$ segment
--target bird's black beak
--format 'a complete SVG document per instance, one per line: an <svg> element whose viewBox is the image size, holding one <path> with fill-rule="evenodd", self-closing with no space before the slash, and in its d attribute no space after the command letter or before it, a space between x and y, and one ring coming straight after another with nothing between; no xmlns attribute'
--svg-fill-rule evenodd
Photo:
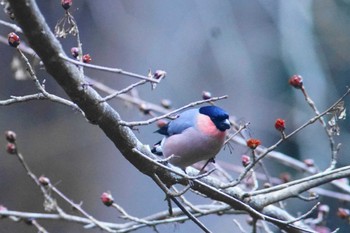
<svg viewBox="0 0 350 233"><path fill-rule="evenodd" d="M221 128L223 132L224 131L228 129L230 129L231 125L229 120L227 118L226 120L221 122L220 125L220 130Z"/></svg>

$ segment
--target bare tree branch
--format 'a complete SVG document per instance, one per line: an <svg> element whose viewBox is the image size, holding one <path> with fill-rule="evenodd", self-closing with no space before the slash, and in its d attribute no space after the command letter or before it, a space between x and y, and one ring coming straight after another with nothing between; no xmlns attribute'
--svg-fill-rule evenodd
<svg viewBox="0 0 350 233"><path fill-rule="evenodd" d="M265 220L290 233L303 232L313 232L308 226L299 222L291 223L296 219L286 211L271 204L299 194L304 191L339 178L350 176L350 167L339 168L293 182L287 183L288 191L279 187L269 193L256 193L250 196L246 194L238 187L230 187L219 179L210 176L196 177L198 170L190 168L187 174L182 174L174 169L154 160L154 155L150 152L149 148L140 142L129 127L122 120L118 112L105 102L100 102L101 97L90 85L84 86L86 80L80 70L73 64L67 61L65 53L46 23L34 0L9 0L17 20L28 40L30 45L42 60L47 71L64 90L73 102L85 113L85 117L92 123L98 125L105 134L115 145L126 159L145 175L152 177L156 176L166 185L180 184L186 186L191 179L191 189L214 200L224 203L237 210L241 210L252 216L255 221ZM314 117L286 138L298 132L303 128L319 119L324 113ZM274 150L280 141L270 148L257 158L257 162Z"/></svg>

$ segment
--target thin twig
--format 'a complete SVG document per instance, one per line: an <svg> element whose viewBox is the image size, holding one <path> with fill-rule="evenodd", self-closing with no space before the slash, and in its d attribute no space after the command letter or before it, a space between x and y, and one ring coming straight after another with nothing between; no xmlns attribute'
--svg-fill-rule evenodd
<svg viewBox="0 0 350 233"><path fill-rule="evenodd" d="M238 220L234 219L233 220L233 221L237 226L242 233L246 233L246 232L241 225Z"/></svg>
<svg viewBox="0 0 350 233"><path fill-rule="evenodd" d="M18 26L15 24L11 23L1 20L0 19L0 24L8 27L11 28L16 32L18 32L23 33L22 29Z"/></svg>
<svg viewBox="0 0 350 233"><path fill-rule="evenodd" d="M80 204L77 204L72 201L59 190L50 182L49 181L48 186L50 189L51 190L59 196L70 205L75 209L79 211L82 214L89 219L95 224L102 229L107 231L108 232L116 232L105 225L101 222L96 219L89 214L83 209L82 208Z"/></svg>
<svg viewBox="0 0 350 233"><path fill-rule="evenodd" d="M307 202L315 200L319 198L319 196L317 195L307 197L300 194L296 196L298 197L298 198L304 201L308 201Z"/></svg>
<svg viewBox="0 0 350 233"><path fill-rule="evenodd" d="M130 122L120 121L121 126L122 125L131 127L134 126L148 125L161 119L169 117L174 114L186 109L192 107L205 103L216 101L228 98L228 97L226 94L225 96L217 97L213 97L209 99L193 102L182 107L174 110L163 115L156 117L143 121L138 121Z"/></svg>
<svg viewBox="0 0 350 233"><path fill-rule="evenodd" d="M335 142L332 133L328 130L327 125L325 121L322 116L319 119L319 120L325 131L329 139L331 151L331 161L329 167L326 169L329 170L335 168L337 161L337 156L339 149L335 146ZM303 86L301 86L301 90L304 96L306 101L315 113L317 115L319 115L319 111L316 106L314 102L307 93L305 87Z"/></svg>
<svg viewBox="0 0 350 233"><path fill-rule="evenodd" d="M67 61L76 65L83 66L87 68L89 68L104 71L121 74L127 76L131 77L148 81L154 83L159 83L159 80L145 76L130 72L117 68L113 68L102 66L84 63L67 57L63 54L59 54L60 58L61 58Z"/></svg>
<svg viewBox="0 0 350 233"><path fill-rule="evenodd" d="M151 225L151 223L149 221L135 217L128 214L121 206L114 202L112 205L112 206L116 209L122 214L121 218L130 220L138 223L142 223L147 225Z"/></svg>
<svg viewBox="0 0 350 233"><path fill-rule="evenodd" d="M243 130L247 128L247 126L251 123L249 122L247 123L246 123L243 125L239 125L239 128L238 129L234 134L230 135L229 136L226 140L224 144L228 143L230 141Z"/></svg>
<svg viewBox="0 0 350 233"><path fill-rule="evenodd" d="M320 202L317 203L308 211L304 214L298 217L293 220L285 222L287 223L285 224L291 224L299 221L305 218L313 212L320 204Z"/></svg>
<svg viewBox="0 0 350 233"><path fill-rule="evenodd" d="M30 221L31 224L35 226L38 230L38 233L49 233L46 229L37 222L38 221L34 219Z"/></svg>
<svg viewBox="0 0 350 233"><path fill-rule="evenodd" d="M98 102L102 103L100 102L105 102L112 99L117 96L121 94L125 93L131 90L136 87L146 83L148 81L144 80L142 80L138 82L130 85L127 87L119 91L117 91L103 98Z"/></svg>
<svg viewBox="0 0 350 233"><path fill-rule="evenodd" d="M221 188L225 188L232 187L240 183L247 174L249 170L253 168L257 163L272 151L276 149L279 145L287 139L293 136L302 130L307 126L312 124L318 120L332 109L350 93L350 88L347 89L347 90L340 99L339 99L332 105L323 112L320 114L310 119L305 123L291 133L286 136L285 139L281 139L278 141L273 145L268 148L261 154L257 157L255 161L249 164L236 180L228 184L223 185Z"/></svg>
<svg viewBox="0 0 350 233"><path fill-rule="evenodd" d="M201 222L189 211L173 196L168 196L188 217L198 226L205 232L207 233L211 233L211 231ZM167 196L168 191L167 187L165 186L156 174L152 174L154 175L152 177L155 182L163 191Z"/></svg>
<svg viewBox="0 0 350 233"><path fill-rule="evenodd" d="M27 67L28 73L29 71L30 76L34 82L37 89L41 92L44 97L54 102L60 103L70 107L79 111L83 116L85 115L84 113L77 105L70 101L52 94L48 93L43 86L39 81L34 71L34 70L29 61L25 55L21 50L22 49L17 48L17 50L25 63ZM28 98L22 98L22 102L24 99L28 100ZM17 97L17 100L21 98ZM29 96L32 97L34 96Z"/></svg>
<svg viewBox="0 0 350 233"><path fill-rule="evenodd" d="M13 218L15 222L21 219L31 219L54 220L63 220L77 223L85 225L84 229L88 229L96 227L95 223L91 224L91 220L87 218L74 215L66 214L63 215L59 214L37 213L31 212L22 212L7 210L0 210L0 217L6 217ZM148 222L152 226L172 223L181 222L189 220L187 216L178 208L173 208L173 217L169 217L168 211L162 211L143 218L142 219ZM210 204L206 205L199 205L195 207L201 209L206 210L205 213L198 214L200 213L194 214L197 216L202 216L212 214L237 214L237 211L232 211L231 207L227 205L217 205ZM105 225L120 232L127 232L145 227L149 225L133 221L122 224L107 222L101 222ZM186 208L190 211L192 211L191 207Z"/></svg>
<svg viewBox="0 0 350 233"><path fill-rule="evenodd" d="M126 94L120 94L115 97L128 103L130 103L139 107L143 104L146 104L148 109L149 109L153 112L157 112L163 114L164 114L170 111L168 110L163 107L159 105L154 104L150 102L146 102L145 100ZM116 90L104 84L89 77L85 76L85 79L87 83L91 84L94 88L104 92L110 95L111 95L118 92L118 90Z"/></svg>

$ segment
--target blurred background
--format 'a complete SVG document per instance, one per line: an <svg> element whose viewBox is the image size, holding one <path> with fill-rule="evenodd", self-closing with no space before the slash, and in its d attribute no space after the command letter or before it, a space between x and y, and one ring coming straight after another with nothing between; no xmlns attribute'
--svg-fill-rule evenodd
<svg viewBox="0 0 350 233"><path fill-rule="evenodd" d="M148 84L137 89L139 97L146 101L158 104L164 99L170 99L174 108L201 99L202 91L210 91L213 96L229 95L228 99L216 103L241 122L250 122L249 136L261 139L264 146L271 146L281 137L273 126L276 118L285 118L287 126L286 133L291 132L314 115L300 92L288 85L288 78L294 74L302 74L306 89L321 112L338 99L345 91L349 84L350 44L350 2L346 0L324 1L298 0L253 0L249 1L227 0L218 1L200 0L159 1L113 0L96 1L90 0L75 0L70 10L78 24L84 52L90 54L95 64L121 68L128 71L146 75L149 69L153 71L159 69L167 71L167 76L153 92ZM19 149L36 175L46 175L60 190L77 203L82 202L85 210L101 221L123 222L116 211L105 207L100 201L100 194L110 189L115 199L129 214L141 217L167 209L164 195L151 179L141 174L121 156L119 152L98 127L90 124L78 113L67 107L45 101L35 101L0 108L0 131L13 130L18 134ZM6 140L0 141L0 203L13 211L43 212L43 200L39 190L28 177L15 157L6 153ZM278 150L300 160L311 158L323 170L330 163L330 151L328 139L319 123L315 123L280 146ZM7 99L12 95L20 96L37 92L32 81L16 81L10 64L17 52L6 44L0 43L0 99ZM232 219L237 219L248 232L245 216L212 216L200 218L213 232L239 232ZM115 89L121 89L138 80L127 77L93 70L85 69L86 75ZM64 13L59 0L53 1L37 0L38 4L52 30ZM321 202L331 205L330 215L325 224L333 230L337 227L343 227L339 232L348 232L349 226L347 222L336 217L336 208L348 205L335 199L321 198ZM349 165L349 121L340 121L341 133L334 140L342 143L338 166ZM101 232L97 229L84 230L82 226L73 223L40 221L49 232ZM109 102L128 120L144 120L150 118L141 113L136 107L116 99ZM162 138L153 133L157 126L153 125L139 128L135 133L144 144L153 144ZM217 159L233 164L240 164L241 155L248 150L235 145L231 154L228 150L222 150ZM36 228L2 219L0 223L1 232L37 232ZM181 224L171 224L158 227L159 232L200 232L191 221ZM46 80L46 89L50 92L66 98L66 96L52 78L37 66L37 73L40 80ZM300 200L286 201L286 208L294 215L308 211L315 203L306 203ZM292 177L296 178L303 175L270 160L267 164L270 174L278 177L282 171L289 171ZM71 47L76 46L76 38L69 36L60 40L68 55ZM1 25L0 34L5 37L13 30ZM208 200L192 198L193 203L207 203ZM5 13L0 13L0 20L11 21ZM59 200L69 213L75 212ZM152 232L146 228L136 232ZM238 175L231 172L234 178Z"/></svg>

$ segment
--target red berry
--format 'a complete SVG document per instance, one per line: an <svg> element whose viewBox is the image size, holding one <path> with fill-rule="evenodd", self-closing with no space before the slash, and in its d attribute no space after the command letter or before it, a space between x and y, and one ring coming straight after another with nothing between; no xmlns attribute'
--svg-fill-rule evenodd
<svg viewBox="0 0 350 233"><path fill-rule="evenodd" d="M10 131L6 131L5 134L6 140L11 143L14 143L16 140L16 133L12 131L8 130Z"/></svg>
<svg viewBox="0 0 350 233"><path fill-rule="evenodd" d="M83 54L82 61L85 63L90 63L92 60L91 56L89 55L91 54L85 54L84 56Z"/></svg>
<svg viewBox="0 0 350 233"><path fill-rule="evenodd" d="M16 146L14 143L10 143L10 141L7 145L7 152L10 154L16 154L17 151Z"/></svg>
<svg viewBox="0 0 350 233"><path fill-rule="evenodd" d="M207 91L203 91L202 94L202 99L205 100L210 99L212 96L211 92Z"/></svg>
<svg viewBox="0 0 350 233"><path fill-rule="evenodd" d="M337 216L340 218L345 219L349 217L350 213L349 209L342 208L338 208L337 212Z"/></svg>
<svg viewBox="0 0 350 233"><path fill-rule="evenodd" d="M247 140L246 143L248 147L254 150L255 149L260 145L261 145L261 141L258 139L251 138Z"/></svg>
<svg viewBox="0 0 350 233"><path fill-rule="evenodd" d="M71 53L74 58L77 58L79 54L79 49L76 47L72 47L71 49Z"/></svg>
<svg viewBox="0 0 350 233"><path fill-rule="evenodd" d="M241 159L242 163L243 166L246 167L250 164L250 157L247 155L242 155Z"/></svg>
<svg viewBox="0 0 350 233"><path fill-rule="evenodd" d="M105 193L102 193L101 197L101 201L104 202L102 203L109 207L110 206L113 204L114 200L111 194L112 193L107 192L103 192Z"/></svg>
<svg viewBox="0 0 350 233"><path fill-rule="evenodd" d="M20 39L18 35L13 32L12 32L8 34L8 42L10 46L17 48L20 43Z"/></svg>
<svg viewBox="0 0 350 233"><path fill-rule="evenodd" d="M64 9L67 10L71 7L72 3L72 0L61 0L61 4Z"/></svg>
<svg viewBox="0 0 350 233"><path fill-rule="evenodd" d="M303 84L303 81L302 76L298 75L293 75L289 80L289 84L295 88L299 89L302 88Z"/></svg>
<svg viewBox="0 0 350 233"><path fill-rule="evenodd" d="M275 122L275 126L276 130L280 131L284 131L285 129L285 120L284 120L280 118L278 118Z"/></svg>

